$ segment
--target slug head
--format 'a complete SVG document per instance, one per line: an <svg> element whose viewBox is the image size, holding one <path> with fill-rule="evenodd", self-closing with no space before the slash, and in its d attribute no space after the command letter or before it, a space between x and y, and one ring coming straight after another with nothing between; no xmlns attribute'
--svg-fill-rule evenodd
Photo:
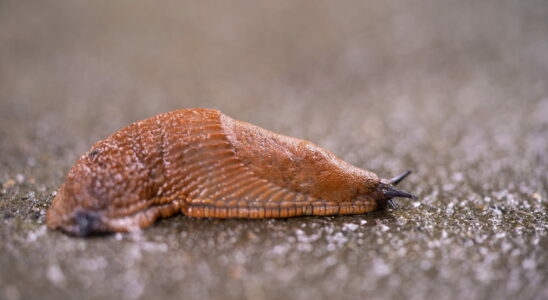
<svg viewBox="0 0 548 300"><path fill-rule="evenodd" d="M417 196L395 189L394 186L398 185L401 181L411 174L411 171L407 171L388 180L382 180L378 187L379 192L382 196L382 201L384 202L384 206L388 205L393 209L397 209L397 205L394 201L393 198L399 197L402 198L417 199Z"/></svg>

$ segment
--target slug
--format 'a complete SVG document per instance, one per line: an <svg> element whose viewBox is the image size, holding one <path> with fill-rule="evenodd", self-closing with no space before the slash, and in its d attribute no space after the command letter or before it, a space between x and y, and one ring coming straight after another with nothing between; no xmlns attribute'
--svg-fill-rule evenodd
<svg viewBox="0 0 548 300"><path fill-rule="evenodd" d="M188 109L165 113L133 124L98 142L74 164L47 211L47 226L52 229L60 229L70 234L83 236L96 233L125 232L147 227L160 217L168 217L179 212L192 217L237 218L282 218L305 215L336 215L361 214L389 206L396 208L393 197L417 198L416 196L396 190L393 186L409 175L408 171L390 180L381 179L374 173L353 166L311 142L278 134L248 123L232 119L216 110L204 109Z"/></svg>

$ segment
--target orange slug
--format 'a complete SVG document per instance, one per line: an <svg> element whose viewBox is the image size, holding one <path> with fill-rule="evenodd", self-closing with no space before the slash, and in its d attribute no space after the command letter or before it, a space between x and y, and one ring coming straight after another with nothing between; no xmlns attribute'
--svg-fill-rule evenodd
<svg viewBox="0 0 548 300"><path fill-rule="evenodd" d="M149 226L160 217L167 217L179 212L193 217L236 218L281 218L305 215L338 215L366 213L389 205L395 208L394 197L417 198L393 187L411 172L406 172L390 180L380 179L376 174L351 165L318 146L307 141L274 133L254 125L232 119L216 110L202 109L188 109L165 113L133 124L98 142L76 162L69 172L47 213L47 227L76 235L86 235L96 233L132 231Z"/></svg>

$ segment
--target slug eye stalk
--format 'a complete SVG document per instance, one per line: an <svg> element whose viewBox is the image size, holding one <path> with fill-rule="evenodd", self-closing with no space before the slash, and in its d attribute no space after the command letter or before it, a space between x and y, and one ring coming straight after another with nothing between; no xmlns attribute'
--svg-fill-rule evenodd
<svg viewBox="0 0 548 300"><path fill-rule="evenodd" d="M407 171L388 180L388 183L394 186L396 186L402 181L409 175L413 172L411 170L407 170Z"/></svg>
<svg viewBox="0 0 548 300"><path fill-rule="evenodd" d="M383 194L388 198L392 198L397 197L413 199L417 199L417 196L400 191L393 188L389 186L387 186L383 188Z"/></svg>

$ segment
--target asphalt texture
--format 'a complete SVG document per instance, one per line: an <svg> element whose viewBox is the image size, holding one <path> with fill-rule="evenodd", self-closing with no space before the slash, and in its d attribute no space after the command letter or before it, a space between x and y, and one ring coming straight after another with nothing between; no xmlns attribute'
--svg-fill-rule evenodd
<svg viewBox="0 0 548 300"><path fill-rule="evenodd" d="M10 1L0 1L0 299L8 299L322 299L548 299L548 6L546 1L292 1L261 3L253 1L205 2L102 1L98 2ZM45 228L45 213L72 163L96 141L131 123L175 108L217 108L230 116L277 132L310 140L349 162L388 178L410 168L415 172L398 187L419 196L419 200L397 199L398 208L363 215L253 220L196 219L180 215L160 221L141 232L82 238L73 237Z"/></svg>

